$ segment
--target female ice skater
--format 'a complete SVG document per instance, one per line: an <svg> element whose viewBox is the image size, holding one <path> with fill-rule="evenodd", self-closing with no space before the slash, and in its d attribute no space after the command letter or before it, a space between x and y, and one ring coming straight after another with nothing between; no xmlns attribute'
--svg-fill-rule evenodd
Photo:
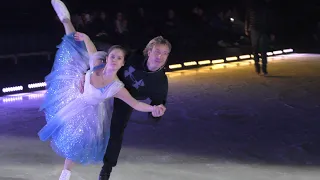
<svg viewBox="0 0 320 180"><path fill-rule="evenodd" d="M45 79L47 86L47 90L45 98L41 108L45 113L47 124L42 128L38 134L42 141L51 140L52 149L59 155L65 158L64 168L60 176L60 180L69 180L71 173L71 168L74 163L85 164L92 164L102 162L109 138L109 129L112 112L112 103L113 97L119 98L138 111L158 113L165 110L164 105L153 106L140 102L133 98L124 87L123 83L117 78L117 71L124 65L125 51L121 46L112 46L107 53L98 51L88 36L82 33L76 32L71 22L69 13L64 3L59 0L52 0L51 3L65 29L65 35L61 43L58 47L52 71ZM85 72L84 92L80 94L79 83ZM111 101L107 104L105 101Z"/></svg>

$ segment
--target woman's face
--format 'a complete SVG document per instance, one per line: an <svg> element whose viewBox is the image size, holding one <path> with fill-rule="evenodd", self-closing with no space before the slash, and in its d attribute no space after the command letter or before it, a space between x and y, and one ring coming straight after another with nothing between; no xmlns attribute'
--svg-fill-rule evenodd
<svg viewBox="0 0 320 180"><path fill-rule="evenodd" d="M107 70L118 71L123 65L124 67L124 61L125 55L123 51L124 50L118 49L113 49L109 54L107 57L106 62L106 68Z"/></svg>

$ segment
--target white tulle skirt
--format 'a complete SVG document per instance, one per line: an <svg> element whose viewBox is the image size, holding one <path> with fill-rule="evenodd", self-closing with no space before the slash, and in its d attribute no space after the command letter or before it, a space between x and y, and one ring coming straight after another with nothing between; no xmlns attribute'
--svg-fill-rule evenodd
<svg viewBox="0 0 320 180"><path fill-rule="evenodd" d="M74 40L73 34L63 36L63 41L58 47L52 71L45 79L47 86L47 90L44 101L40 109L44 111L46 118L47 124L39 131L38 135L42 141L50 140L53 150L59 155L80 164L92 164L102 162L109 138L109 121L105 120L110 119L112 110L111 103L90 104L86 102L84 95L79 92L79 83L84 74L86 73L89 66L89 58L83 42L78 42Z"/></svg>

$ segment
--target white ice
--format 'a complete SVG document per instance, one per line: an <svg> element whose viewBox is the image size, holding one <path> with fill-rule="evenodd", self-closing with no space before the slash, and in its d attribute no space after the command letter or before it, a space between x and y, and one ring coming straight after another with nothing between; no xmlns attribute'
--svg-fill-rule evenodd
<svg viewBox="0 0 320 180"><path fill-rule="evenodd" d="M164 118L157 124L146 121L145 114L139 113L134 114L125 132L123 148L120 155L119 162L112 174L111 180L269 180L318 180L320 176L319 166L320 162L319 118L320 100L319 90L320 80L320 55L298 54L270 59L269 65L270 77L259 76L254 73L253 66L246 62L227 64L226 67L219 65L213 68L209 66L196 69L168 73L170 86L167 110ZM43 91L0 97L0 180L57 180L63 166L63 158L57 156L51 149L48 142L41 142L37 136L38 130L43 126L45 121L43 113L38 111ZM97 180L101 165L94 166L76 166L72 173L72 180Z"/></svg>

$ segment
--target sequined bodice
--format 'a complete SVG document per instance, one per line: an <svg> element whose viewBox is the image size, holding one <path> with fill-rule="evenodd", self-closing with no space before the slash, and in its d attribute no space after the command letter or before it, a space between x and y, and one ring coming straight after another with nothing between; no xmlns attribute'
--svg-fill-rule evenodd
<svg viewBox="0 0 320 180"><path fill-rule="evenodd" d="M113 97L115 93L119 91L119 89L123 87L123 83L119 80L116 80L105 86L101 88L96 88L92 85L90 83L90 79L92 72L93 72L99 68L100 67L98 66L90 70L88 70L85 77L84 92L83 94L85 98L87 103L93 104L97 104L105 100L105 99ZM101 65L100 65L101 68L103 66Z"/></svg>

